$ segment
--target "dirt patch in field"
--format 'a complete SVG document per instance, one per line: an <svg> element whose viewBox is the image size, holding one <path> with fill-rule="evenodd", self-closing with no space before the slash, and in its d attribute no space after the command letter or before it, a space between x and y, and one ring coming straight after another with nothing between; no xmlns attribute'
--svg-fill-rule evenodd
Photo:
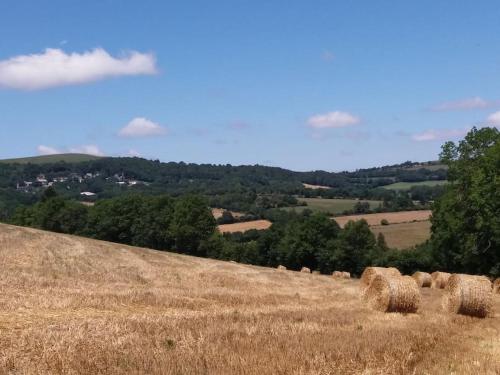
<svg viewBox="0 0 500 375"><path fill-rule="evenodd" d="M316 190L321 189L331 189L331 187L327 186L318 185L314 185L305 183L303 183L304 188Z"/></svg>
<svg viewBox="0 0 500 375"><path fill-rule="evenodd" d="M425 221L429 220L432 212L429 210L418 210L414 211L392 212L383 213L369 214L358 215L354 215L335 217L334 220L342 227L349 221L355 221L363 219L367 221L370 226L380 225L383 219L387 220L389 224L402 223L417 221Z"/></svg>
<svg viewBox="0 0 500 375"><path fill-rule="evenodd" d="M224 209L218 208L212 208L211 210L214 218L217 219L221 217L224 211L229 211ZM235 218L239 218L245 215L244 214L244 213L232 211L230 211L233 217Z"/></svg>
<svg viewBox="0 0 500 375"><path fill-rule="evenodd" d="M269 228L272 224L269 220L255 220L253 221L243 222L239 223L219 225L218 228L221 233L225 233L244 232L253 229L260 230L264 230Z"/></svg>

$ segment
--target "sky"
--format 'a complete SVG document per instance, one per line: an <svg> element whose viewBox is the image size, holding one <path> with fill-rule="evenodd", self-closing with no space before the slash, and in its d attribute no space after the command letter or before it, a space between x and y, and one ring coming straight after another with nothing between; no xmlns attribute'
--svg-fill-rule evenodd
<svg viewBox="0 0 500 375"><path fill-rule="evenodd" d="M152 1L98 0L0 1L0 159L66 152L80 152L110 156L138 156L166 161L224 164L261 164L299 170L339 171L411 161L436 160L444 141L458 141L473 126L500 126L500 6L497 1L368 1L272 1Z"/></svg>

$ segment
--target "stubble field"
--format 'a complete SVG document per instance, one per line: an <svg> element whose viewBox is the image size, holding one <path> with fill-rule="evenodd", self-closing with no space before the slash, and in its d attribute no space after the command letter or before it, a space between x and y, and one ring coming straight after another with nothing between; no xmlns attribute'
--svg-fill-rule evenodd
<svg viewBox="0 0 500 375"><path fill-rule="evenodd" d="M441 311L441 290L423 290L423 305L417 314L386 314L369 310L359 299L359 282L355 280L334 280L330 277L255 267L178 255L4 225L0 225L0 368L0 373L27 374L49 373L53 374L134 373L167 374L324 374L334 373L355 374L494 374L500 372L500 297L494 299L495 315L485 320L450 315Z"/></svg>

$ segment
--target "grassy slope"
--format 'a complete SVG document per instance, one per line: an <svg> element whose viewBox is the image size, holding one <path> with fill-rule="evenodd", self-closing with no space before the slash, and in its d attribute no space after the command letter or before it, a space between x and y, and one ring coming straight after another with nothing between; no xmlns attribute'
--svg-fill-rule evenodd
<svg viewBox="0 0 500 375"><path fill-rule="evenodd" d="M309 209L313 211L317 211L326 212L330 214L340 214L346 210L350 210L354 208L354 205L360 200L350 199L333 199L311 198L300 198L299 201L307 202L307 206L301 207L291 207L286 210L292 210L301 211L305 209ZM372 209L377 207L383 202L379 201L366 201L369 202Z"/></svg>
<svg viewBox="0 0 500 375"><path fill-rule="evenodd" d="M64 161L68 163L80 162L99 159L100 157L92 155L82 154L77 154L70 153L66 154L47 155L30 157L10 159L6 159L0 160L0 163L14 163L25 164L29 163L36 164L52 163L55 162Z"/></svg>
<svg viewBox="0 0 500 375"><path fill-rule="evenodd" d="M359 282L355 280L335 280L330 277L275 270L171 254L28 229L0 225L0 291L0 373L104 373L111 374L134 373L167 374L308 374L331 373L355 374L364 373L379 374L424 373L443 374L498 373L500 369L500 296L494 300L495 317L482 320L449 315L441 310L442 290L423 290L422 307L416 315L386 314L369 310L359 299Z"/></svg>
<svg viewBox="0 0 500 375"><path fill-rule="evenodd" d="M430 181L410 182L399 182L388 185L382 186L382 187L386 189L397 190L407 190L411 188L413 186L432 186L443 185L447 183L447 181L445 180L428 180Z"/></svg>

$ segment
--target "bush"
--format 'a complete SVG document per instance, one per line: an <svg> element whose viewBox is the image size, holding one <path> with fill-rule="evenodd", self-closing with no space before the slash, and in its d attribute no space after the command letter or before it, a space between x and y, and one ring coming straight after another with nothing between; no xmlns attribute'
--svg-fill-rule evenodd
<svg viewBox="0 0 500 375"><path fill-rule="evenodd" d="M380 223L380 224L384 226L389 225L389 223L387 219L382 219Z"/></svg>

